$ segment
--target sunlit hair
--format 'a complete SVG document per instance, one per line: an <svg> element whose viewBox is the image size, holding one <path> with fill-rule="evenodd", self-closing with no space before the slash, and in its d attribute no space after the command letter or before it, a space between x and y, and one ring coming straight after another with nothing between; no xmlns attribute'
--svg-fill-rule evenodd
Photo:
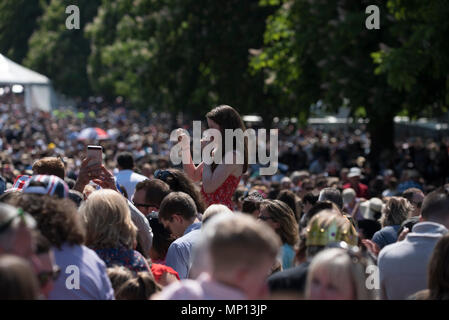
<svg viewBox="0 0 449 320"><path fill-rule="evenodd" d="M414 209L413 205L406 199L401 197L391 197L386 203L382 211L382 216L380 220L382 227L396 225L400 225L404 221L413 213Z"/></svg>
<svg viewBox="0 0 449 320"><path fill-rule="evenodd" d="M233 214L233 213L227 206L220 204L213 204L209 206L205 211L202 218L202 222L203 226L209 219L216 215L221 213L228 214Z"/></svg>
<svg viewBox="0 0 449 320"><path fill-rule="evenodd" d="M259 207L261 212L265 210L269 212L269 214L273 221L279 223L279 227L276 231L280 237L283 243L286 243L292 246L296 244L299 238L299 229L297 221L293 211L287 204L282 201L278 200L264 200Z"/></svg>
<svg viewBox="0 0 449 320"><path fill-rule="evenodd" d="M360 260L350 256L344 249L336 248L330 248L322 251L314 257L309 267L307 276L305 293L306 299L309 299L311 295L311 288L312 282L316 274L326 274L326 277L333 286L339 290L344 287L349 282L353 289L354 296L353 297L354 300L371 300L376 299L376 291L368 289L366 285L366 279L367 275L366 270L367 266L371 264L371 262Z"/></svg>
<svg viewBox="0 0 449 320"><path fill-rule="evenodd" d="M239 113L235 109L230 106L226 105L221 105L216 107L206 114L206 117L219 125L222 138L222 144L221 148L222 152L225 152L225 130L230 129L234 130L237 129L246 130L244 123ZM247 172L248 166L248 142L246 136L244 142L244 160L243 173ZM211 169L215 169L216 165L214 162Z"/></svg>
<svg viewBox="0 0 449 320"><path fill-rule="evenodd" d="M87 246L96 249L116 248L121 245L133 250L136 239L137 229L132 221L129 207L124 197L115 191L106 189L94 191L89 197L88 200L83 203L80 209L80 212L86 224L86 242Z"/></svg>
<svg viewBox="0 0 449 320"><path fill-rule="evenodd" d="M221 214L216 217L211 218L211 222L204 231L204 238L207 242L211 260L212 274L227 273L239 268L255 268L266 259L275 259L279 251L281 243L280 239L270 227L263 223L261 223L249 216L241 214L235 214L231 216L225 214Z"/></svg>

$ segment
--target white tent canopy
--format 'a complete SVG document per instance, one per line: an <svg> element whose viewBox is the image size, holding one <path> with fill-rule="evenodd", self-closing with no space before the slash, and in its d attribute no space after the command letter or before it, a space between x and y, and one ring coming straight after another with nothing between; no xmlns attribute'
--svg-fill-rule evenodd
<svg viewBox="0 0 449 320"><path fill-rule="evenodd" d="M53 95L50 79L45 76L24 67L12 61L0 53L0 85L10 85L19 84L25 87L25 104L28 109L39 109L47 111L50 111L52 107Z"/></svg>

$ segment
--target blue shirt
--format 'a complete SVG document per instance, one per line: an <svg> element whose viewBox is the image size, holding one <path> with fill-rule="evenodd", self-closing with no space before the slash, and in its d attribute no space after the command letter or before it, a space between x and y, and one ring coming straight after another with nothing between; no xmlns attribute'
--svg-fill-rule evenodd
<svg viewBox="0 0 449 320"><path fill-rule="evenodd" d="M401 226L399 225L394 225L392 226L387 226L378 231L373 235L372 240L374 242L378 245L380 249L381 249L387 245L391 244L396 242L398 237L397 233L399 230Z"/></svg>
<svg viewBox="0 0 449 320"><path fill-rule="evenodd" d="M114 300L114 292L110 281L108 277L105 263L98 256L94 251L82 245L73 245L63 244L60 249L53 248L56 263L61 270L59 277L54 283L54 286L49 295L49 300Z"/></svg>
<svg viewBox="0 0 449 320"><path fill-rule="evenodd" d="M281 248L282 260L282 269L285 270L290 268L294 266L295 252L292 246L286 243L284 244L283 244Z"/></svg>
<svg viewBox="0 0 449 320"><path fill-rule="evenodd" d="M191 261L191 255L194 246L200 238L201 234L201 222L190 225L187 229L186 229L182 237L179 238L172 242L168 249L166 257L166 265L173 268L178 274L181 279L186 279L188 275L190 267Z"/></svg>

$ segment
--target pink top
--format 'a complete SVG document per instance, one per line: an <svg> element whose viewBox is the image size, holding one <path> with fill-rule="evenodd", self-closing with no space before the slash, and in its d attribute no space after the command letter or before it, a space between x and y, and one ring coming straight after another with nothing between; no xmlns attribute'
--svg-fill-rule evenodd
<svg viewBox="0 0 449 320"><path fill-rule="evenodd" d="M228 286L214 280L207 273L203 273L195 280L188 279L176 282L164 288L163 291L156 295L153 299L160 300L243 300L247 298L240 290Z"/></svg>
<svg viewBox="0 0 449 320"><path fill-rule="evenodd" d="M201 189L201 193L205 202L207 208L212 204L222 204L227 206L230 210L234 210L233 209L232 197L235 191L239 184L241 176L237 177L231 174L223 183L223 184L212 193L205 193L203 186Z"/></svg>

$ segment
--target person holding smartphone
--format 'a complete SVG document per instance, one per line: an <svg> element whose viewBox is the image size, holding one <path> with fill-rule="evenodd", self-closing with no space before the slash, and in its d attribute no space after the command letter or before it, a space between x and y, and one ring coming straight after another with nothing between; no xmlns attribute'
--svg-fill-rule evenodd
<svg viewBox="0 0 449 320"><path fill-rule="evenodd" d="M203 197L207 207L212 204L225 204L229 209L233 210L232 196L239 184L241 176L247 171L248 165L247 142L244 143L244 164L237 164L237 151L234 143L233 150L225 150L225 130L230 129L234 130L237 129L246 130L245 126L239 113L232 107L225 105L221 105L211 110L206 116L207 121L209 128L220 131L222 138L222 144L221 149L224 153L220 164L215 163L209 164L202 162L197 166L194 165L190 153L190 145L182 147L183 157L184 159L184 154L191 160L187 163L183 163L183 169L193 181L202 181L201 193ZM226 156L231 151L234 162L230 164L225 163ZM208 144L213 142L213 140L202 140L202 149ZM184 134L180 134L178 139L182 140ZM216 148L212 152L218 149Z"/></svg>

